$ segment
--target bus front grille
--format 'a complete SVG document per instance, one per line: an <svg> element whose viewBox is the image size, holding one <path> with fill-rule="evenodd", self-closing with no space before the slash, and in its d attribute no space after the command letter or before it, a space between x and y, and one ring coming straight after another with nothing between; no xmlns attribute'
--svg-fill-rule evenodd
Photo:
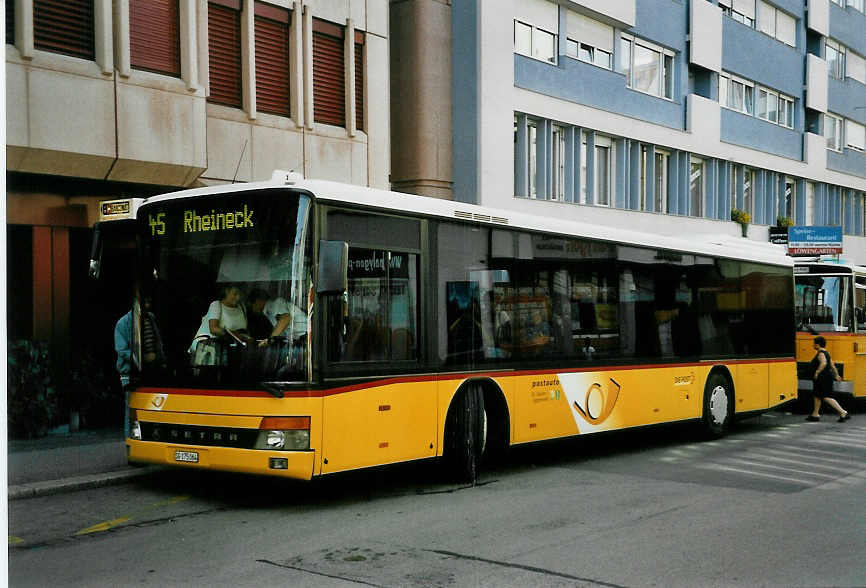
<svg viewBox="0 0 866 588"><path fill-rule="evenodd" d="M233 428L187 425L149 422L144 421L140 423L142 437L142 441L147 441L205 446L215 446L246 449L254 449L259 433L259 429Z"/></svg>

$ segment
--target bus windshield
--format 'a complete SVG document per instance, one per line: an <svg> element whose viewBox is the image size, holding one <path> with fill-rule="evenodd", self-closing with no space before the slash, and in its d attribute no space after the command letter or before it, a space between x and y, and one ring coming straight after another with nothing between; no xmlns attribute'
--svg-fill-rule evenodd
<svg viewBox="0 0 866 588"><path fill-rule="evenodd" d="M159 386L262 388L269 382L309 381L310 363L308 343L311 339L308 302L311 290L309 220L311 203L309 196L276 189L162 201L144 206L139 214L142 260L135 325L139 338L133 354L140 358L141 384Z"/></svg>
<svg viewBox="0 0 866 588"><path fill-rule="evenodd" d="M843 275L825 276L810 275L796 277L796 321L800 330L835 331L851 331L851 277Z"/></svg>

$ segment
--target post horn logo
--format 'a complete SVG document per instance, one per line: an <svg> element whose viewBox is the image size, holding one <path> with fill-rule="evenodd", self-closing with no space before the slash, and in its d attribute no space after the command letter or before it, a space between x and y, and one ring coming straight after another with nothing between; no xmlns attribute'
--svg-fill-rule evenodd
<svg viewBox="0 0 866 588"><path fill-rule="evenodd" d="M573 404L575 408L588 423L595 425L600 424L606 420L612 412L617 401L621 387L614 379L610 378L605 389L598 383L594 383L587 389L584 401L582 407L576 399Z"/></svg>
<svg viewBox="0 0 866 588"><path fill-rule="evenodd" d="M154 407L158 409L162 407L166 399L166 395L158 395L153 397L151 402Z"/></svg>

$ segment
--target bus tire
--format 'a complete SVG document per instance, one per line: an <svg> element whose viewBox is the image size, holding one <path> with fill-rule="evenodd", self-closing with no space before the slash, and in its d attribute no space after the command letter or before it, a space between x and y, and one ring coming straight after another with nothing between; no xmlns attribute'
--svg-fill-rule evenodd
<svg viewBox="0 0 866 588"><path fill-rule="evenodd" d="M718 438L724 436L730 427L734 411L734 393L732 383L721 372L712 372L706 382L704 394L702 423L705 434L710 438Z"/></svg>
<svg viewBox="0 0 866 588"><path fill-rule="evenodd" d="M457 393L450 410L446 430L446 458L450 471L458 481L474 485L477 480L486 440L486 414L484 408L484 398L482 386L478 383L469 383Z"/></svg>

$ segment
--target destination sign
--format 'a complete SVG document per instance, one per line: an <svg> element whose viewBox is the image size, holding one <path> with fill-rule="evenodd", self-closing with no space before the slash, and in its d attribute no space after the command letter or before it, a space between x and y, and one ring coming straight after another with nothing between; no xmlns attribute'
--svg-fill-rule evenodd
<svg viewBox="0 0 866 588"><path fill-rule="evenodd" d="M254 210L247 205L247 203L230 210L222 210L212 209L203 213L196 209L188 209L182 210L182 233L193 233L231 231L255 228ZM169 225L175 227L171 217L167 217L165 211L148 215L148 223L150 227L152 236L158 236L165 235Z"/></svg>

